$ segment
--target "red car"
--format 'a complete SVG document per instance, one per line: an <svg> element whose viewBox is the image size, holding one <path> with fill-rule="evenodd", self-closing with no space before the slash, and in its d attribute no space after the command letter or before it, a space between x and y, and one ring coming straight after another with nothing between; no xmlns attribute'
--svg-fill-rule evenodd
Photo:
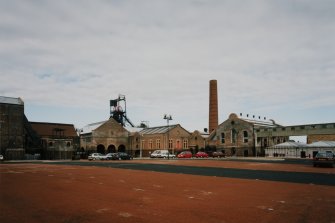
<svg viewBox="0 0 335 223"><path fill-rule="evenodd" d="M182 152L176 156L179 158L192 158L192 153L188 151L183 151L185 152Z"/></svg>
<svg viewBox="0 0 335 223"><path fill-rule="evenodd" d="M195 155L196 158L208 158L209 157L207 153L203 152L197 152Z"/></svg>

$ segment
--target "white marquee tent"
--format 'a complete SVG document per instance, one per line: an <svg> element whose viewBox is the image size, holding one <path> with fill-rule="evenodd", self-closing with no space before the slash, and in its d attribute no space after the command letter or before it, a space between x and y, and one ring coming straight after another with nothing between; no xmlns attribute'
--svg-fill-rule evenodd
<svg viewBox="0 0 335 223"><path fill-rule="evenodd" d="M273 157L278 157L299 158L306 158L304 157L310 158L314 157L317 152L322 151L335 153L335 141L320 141L309 144L306 144L298 142L289 141L279 144L275 145L271 147L268 147L265 151L266 156Z"/></svg>

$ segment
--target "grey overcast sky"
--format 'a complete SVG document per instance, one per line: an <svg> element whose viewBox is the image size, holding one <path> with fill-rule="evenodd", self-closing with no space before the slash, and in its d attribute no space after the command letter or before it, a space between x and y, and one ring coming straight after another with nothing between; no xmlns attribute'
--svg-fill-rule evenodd
<svg viewBox="0 0 335 223"><path fill-rule="evenodd" d="M0 96L21 97L25 103L25 113L29 121L71 123L80 128L87 124L109 119L109 100L118 98L119 93L126 96L128 117L136 124L148 120L150 127L166 125L163 114L171 114L173 118L172 124L180 124L189 131L200 130L208 126L209 81L215 78L218 82L219 106L219 123L225 121L230 113L240 113L266 117L284 125L335 122L335 0L313 0L244 0L113 0L0 0Z"/></svg>

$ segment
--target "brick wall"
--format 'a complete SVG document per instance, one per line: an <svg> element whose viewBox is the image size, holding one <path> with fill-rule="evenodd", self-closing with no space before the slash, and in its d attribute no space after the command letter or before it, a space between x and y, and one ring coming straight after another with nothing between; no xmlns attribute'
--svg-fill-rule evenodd
<svg viewBox="0 0 335 223"><path fill-rule="evenodd" d="M307 138L307 142L308 144L319 141L335 141L335 135L309 135Z"/></svg>

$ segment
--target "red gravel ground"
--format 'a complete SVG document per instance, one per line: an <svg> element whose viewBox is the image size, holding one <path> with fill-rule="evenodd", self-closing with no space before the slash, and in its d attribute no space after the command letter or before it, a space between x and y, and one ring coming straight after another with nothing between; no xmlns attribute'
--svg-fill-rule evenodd
<svg viewBox="0 0 335 223"><path fill-rule="evenodd" d="M162 222L189 223L212 222L220 223L239 222L257 223L264 222L320 222L335 223L335 187L331 186L237 179L153 172L89 166L73 166L51 165L41 163L31 164L0 164L0 222L58 222L71 223L94 222L141 222L145 223ZM298 165L272 164L265 163L192 160L133 160L133 162L157 163L200 166L211 166L247 169L264 169L306 172L323 172L335 175L335 168L315 168Z"/></svg>

